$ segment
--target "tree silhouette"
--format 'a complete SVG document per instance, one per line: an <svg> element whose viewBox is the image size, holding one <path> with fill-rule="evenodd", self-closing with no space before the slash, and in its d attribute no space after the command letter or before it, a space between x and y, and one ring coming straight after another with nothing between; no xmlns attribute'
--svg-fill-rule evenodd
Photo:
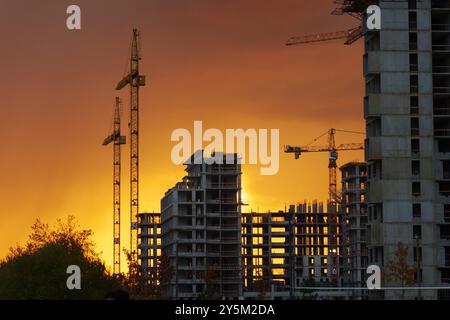
<svg viewBox="0 0 450 320"><path fill-rule="evenodd" d="M218 266L215 264L213 265L208 265L206 268L203 278L205 286L204 290L200 293L198 298L200 299L204 299L209 300L218 299L220 295L219 289L217 284L220 278L220 276L216 268Z"/></svg>
<svg viewBox="0 0 450 320"><path fill-rule="evenodd" d="M167 298L165 297L164 297L162 287L169 283L172 278L174 274L174 269L172 265L170 264L170 260L168 256L164 253L162 253L158 259L157 266L157 272L156 276L157 282L157 286L156 297L161 298Z"/></svg>
<svg viewBox="0 0 450 320"><path fill-rule="evenodd" d="M120 282L110 274L96 252L94 244L91 239L92 231L79 229L73 216L69 216L66 222L58 220L56 228L52 228L38 220L32 225L32 232L26 244L12 248L4 259L0 261L0 299L103 299L106 293L120 288ZM76 265L80 267L81 273L81 290L68 290L66 282L69 275L66 271L69 265Z"/></svg>
<svg viewBox="0 0 450 320"><path fill-rule="evenodd" d="M124 252L127 258L128 268L128 273L122 275L122 282L130 294L130 298L138 300L149 299L162 299L166 298L163 294L162 287L169 282L174 274L174 269L170 264L169 257L163 253L158 257L157 262L156 272L152 270L148 271L145 270L138 261L132 259L132 255L124 248Z"/></svg>
<svg viewBox="0 0 450 320"><path fill-rule="evenodd" d="M414 274L417 268L409 266L407 262L408 252L408 247L401 242L398 242L396 251L395 252L395 258L393 261L389 261L387 265L386 280L395 282L399 283L402 288L406 286L411 286L414 282ZM405 295L405 289L401 289L401 298L404 299Z"/></svg>
<svg viewBox="0 0 450 320"><path fill-rule="evenodd" d="M257 290L258 293L257 298L259 300L263 300L267 298L267 294L269 290L270 285L269 281L261 277L255 280L255 286Z"/></svg>
<svg viewBox="0 0 450 320"><path fill-rule="evenodd" d="M133 259L131 254L127 249L122 249L127 259L128 270L128 274L122 275L122 280L123 284L127 289L130 295L130 299L141 300L155 298L157 290L156 285L153 280L154 275L152 273L148 273L139 263L139 261Z"/></svg>

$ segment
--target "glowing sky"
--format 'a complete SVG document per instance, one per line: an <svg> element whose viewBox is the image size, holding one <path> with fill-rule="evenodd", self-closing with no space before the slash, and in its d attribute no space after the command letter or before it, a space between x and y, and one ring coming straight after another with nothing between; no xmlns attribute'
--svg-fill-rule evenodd
<svg viewBox="0 0 450 320"><path fill-rule="evenodd" d="M83 228L93 228L98 248L109 265L112 255L112 149L100 146L110 126L116 92L114 88L124 73L132 29L136 25L142 33L142 72L147 78L147 86L141 90L140 211L160 211L160 199L165 191L182 178L183 168L170 162L171 132L177 128L193 129L193 120L202 120L205 128L280 128L280 150L284 144L306 144L331 127L349 130L364 131L363 112L362 42L346 47L340 41L296 47L284 47L285 40L294 35L340 30L352 27L358 22L350 17L331 16L332 0L144 0L10 1L2 0L0 12L0 59L1 81L0 89L1 185L0 257L12 245L25 241L33 221L38 217L49 223L73 213ZM250 210L280 210L286 204L312 199L327 199L327 154L305 154L297 161L282 152L279 173L275 176L259 176L259 166L245 166L243 177L244 194ZM122 243L128 246L128 147L124 148L123 176ZM82 31L68 31L65 26L66 7L75 2L82 9ZM362 152L340 153L339 164L363 158ZM337 143L362 142L362 136L337 135ZM128 90L124 90L121 94L128 110ZM125 124L129 113L124 112Z"/></svg>

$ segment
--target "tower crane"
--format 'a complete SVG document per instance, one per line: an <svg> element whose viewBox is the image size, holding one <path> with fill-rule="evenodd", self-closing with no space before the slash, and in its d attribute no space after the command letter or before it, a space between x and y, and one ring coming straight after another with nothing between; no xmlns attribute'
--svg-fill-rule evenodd
<svg viewBox="0 0 450 320"><path fill-rule="evenodd" d="M336 15L342 15L347 14L359 20L359 25L350 29L341 31L301 36L290 38L286 44L287 46L302 44L340 39L346 39L345 44L348 45L352 44L363 36L363 28L362 24L365 11L369 5L378 4L378 0L335 0L332 2L340 6L333 10L331 14Z"/></svg>
<svg viewBox="0 0 450 320"><path fill-rule="evenodd" d="M347 143L336 146L335 139L335 135L336 131L349 133L364 134L359 132L348 131L331 128L325 133L313 140L314 142L326 135L328 136L328 145L316 146L294 146L286 145L284 149L285 153L293 153L296 159L298 159L302 153L311 152L328 152L329 156L329 161L328 165L329 173L328 202L327 219L329 239L329 253L331 262L332 276L331 274L332 283L336 283L338 278L338 246L337 242L338 232L337 228L338 226L337 216L338 210L338 205L341 201L337 191L337 167L338 151L360 150L364 150L364 144L360 143Z"/></svg>
<svg viewBox="0 0 450 320"><path fill-rule="evenodd" d="M121 145L125 143L126 137L121 135L121 102L119 97L116 97L115 104L114 117L113 132L103 141L102 145L105 146L113 142L113 271L116 275L120 273L120 211L121 207L120 198L121 194L120 190L121 168Z"/></svg>
<svg viewBox="0 0 450 320"><path fill-rule="evenodd" d="M139 90L140 86L145 86L145 77L139 73L139 61L141 60L140 51L140 34L137 29L133 29L131 47L130 70L116 86L116 90L120 90L129 84L130 86L130 121L129 125L130 135L130 217L130 252L132 260L136 262L137 256L137 233L138 229L137 218L139 210Z"/></svg>

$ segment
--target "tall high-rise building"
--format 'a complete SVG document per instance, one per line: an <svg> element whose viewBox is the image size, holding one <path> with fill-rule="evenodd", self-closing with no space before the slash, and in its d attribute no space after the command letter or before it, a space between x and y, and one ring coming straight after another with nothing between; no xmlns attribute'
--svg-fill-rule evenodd
<svg viewBox="0 0 450 320"><path fill-rule="evenodd" d="M366 158L368 173L366 190L368 206L368 232L369 264L378 264L386 273L389 261L395 260L395 254L399 241L408 247L407 264L419 269L415 276L417 286L438 286L450 283L450 218L449 214L450 204L450 0L414 0L404 1L380 0L381 16L381 30L365 32L364 74L366 86L365 90L364 109L366 124ZM427 299L440 298L441 290L408 290L406 298L421 297ZM385 298L399 298L397 290L385 290ZM386 280L382 286L395 286L394 282Z"/></svg>
<svg viewBox="0 0 450 320"><path fill-rule="evenodd" d="M366 164L358 162L349 162L340 167L342 179L342 196L341 209L343 213L343 232L342 236L343 240L342 254L343 258L343 269L342 278L346 287L355 287L362 288L366 286L368 260L366 239L367 219L367 207L365 199ZM357 289L352 292L353 298L364 298L366 294L364 290Z"/></svg>
<svg viewBox="0 0 450 320"><path fill-rule="evenodd" d="M161 201L162 252L168 257L174 273L169 283L163 285L164 296L177 299L212 298L238 299L242 297L241 222L241 166L237 154L213 154L214 159L222 159L223 164L212 163L211 158L204 158L202 151L197 151L191 158L185 169L187 173L183 180L167 191ZM194 160L202 159L198 163Z"/></svg>

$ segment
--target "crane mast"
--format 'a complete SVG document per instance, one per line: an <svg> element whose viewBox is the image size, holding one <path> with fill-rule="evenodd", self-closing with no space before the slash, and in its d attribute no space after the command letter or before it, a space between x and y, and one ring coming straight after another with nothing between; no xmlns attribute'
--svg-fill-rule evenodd
<svg viewBox="0 0 450 320"><path fill-rule="evenodd" d="M338 151L357 150L363 150L365 146L361 143L349 143L336 146L335 139L335 134L337 129L332 128L327 131L328 139L328 145L324 146L312 146L294 147L289 145L285 146L285 153L294 153L296 160L304 152L328 152L329 156L328 168L329 172L329 178L327 215L329 251L329 256L331 261L330 265L332 272L330 281L336 285L339 277L338 258L339 254L338 249L338 223L339 225L338 216L339 209L338 206L341 201L337 191L337 167ZM316 140L325 135L324 134L315 139ZM358 132L350 132L354 134Z"/></svg>
<svg viewBox="0 0 450 320"><path fill-rule="evenodd" d="M121 102L119 97L116 97L115 104L114 117L113 132L101 144L105 146L113 142L113 271L115 275L120 274L120 228L121 204L120 199L121 193L120 189L121 167L121 145L125 143L125 136L121 136Z"/></svg>
<svg viewBox="0 0 450 320"><path fill-rule="evenodd" d="M139 210L139 87L145 85L145 76L139 74L140 46L139 40L140 36L138 29L133 29L130 63L130 72L120 81L116 87L116 90L120 90L128 84L130 85L130 120L129 124L130 136L130 253L133 261L136 261L137 257L137 217Z"/></svg>
<svg viewBox="0 0 450 320"><path fill-rule="evenodd" d="M337 165L336 163L338 156L335 144L335 139L334 137L336 130L332 128L328 133L329 159L329 163L328 167L329 171L329 196L327 210L328 227L329 237L329 253L331 260L331 266L332 272L331 279L333 284L336 284L339 276L338 259L338 244L337 240L338 232L338 204L335 195L337 195Z"/></svg>

